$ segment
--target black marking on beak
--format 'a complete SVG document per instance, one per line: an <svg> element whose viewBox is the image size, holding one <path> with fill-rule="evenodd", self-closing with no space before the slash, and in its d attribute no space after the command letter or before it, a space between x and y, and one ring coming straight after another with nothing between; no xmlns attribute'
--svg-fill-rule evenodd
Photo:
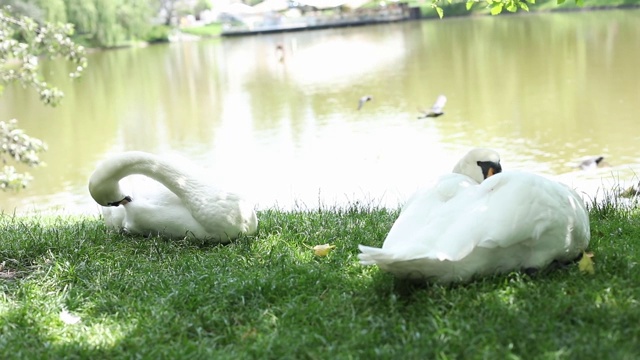
<svg viewBox="0 0 640 360"><path fill-rule="evenodd" d="M126 196L121 200L116 202L112 202L107 204L109 206L114 206L116 207L120 205L125 205L133 200L132 199L130 196Z"/></svg>
<svg viewBox="0 0 640 360"><path fill-rule="evenodd" d="M482 170L484 178L485 179L486 179L491 176L501 172L502 170L501 166L499 162L485 161L478 161L477 164Z"/></svg>

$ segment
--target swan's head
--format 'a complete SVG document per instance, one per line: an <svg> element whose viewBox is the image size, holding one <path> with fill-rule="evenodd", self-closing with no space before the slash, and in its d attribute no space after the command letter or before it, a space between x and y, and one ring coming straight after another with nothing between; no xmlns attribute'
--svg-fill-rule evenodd
<svg viewBox="0 0 640 360"><path fill-rule="evenodd" d="M489 177L502 171L499 155L496 151L490 149L480 148L475 148L468 152L456 165L453 170L453 172L469 176L476 181L480 183Z"/></svg>
<svg viewBox="0 0 640 360"><path fill-rule="evenodd" d="M115 206L124 205L132 201L131 197L123 194L117 182L115 182L116 187L109 183L97 181L92 177L89 183L89 191L93 199L102 206Z"/></svg>
<svg viewBox="0 0 640 360"><path fill-rule="evenodd" d="M126 195L122 192L118 181L115 181L104 176L103 172L99 169L93 173L89 181L89 191L93 199L99 204L103 206L115 206L124 205L132 201L131 197Z"/></svg>

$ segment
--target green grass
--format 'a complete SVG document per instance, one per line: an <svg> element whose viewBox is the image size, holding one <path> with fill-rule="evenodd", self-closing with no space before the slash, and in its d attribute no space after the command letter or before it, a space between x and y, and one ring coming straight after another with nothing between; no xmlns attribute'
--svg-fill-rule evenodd
<svg viewBox="0 0 640 360"><path fill-rule="evenodd" d="M190 34L205 37L212 37L219 36L222 31L222 23L212 23L204 26L192 27L184 27L180 28L180 31Z"/></svg>
<svg viewBox="0 0 640 360"><path fill-rule="evenodd" d="M109 233L97 218L0 217L0 262L4 262L0 287L0 359L74 359L127 358L162 359L371 359L453 359L531 359L634 359L640 357L640 214L635 210L620 210L607 205L591 209L592 241L590 249L595 255L596 275L582 274L575 265L530 276L516 272L452 286L431 285L419 286L399 281L374 267L361 267L357 261L357 244L381 245L398 212L357 204L342 208L326 208L289 212L274 210L260 212L260 233L225 246L216 246L190 241L169 241L157 238L132 237ZM333 243L337 248L326 257L318 257L306 246ZM63 308L82 318L78 324L64 324L58 317Z"/></svg>

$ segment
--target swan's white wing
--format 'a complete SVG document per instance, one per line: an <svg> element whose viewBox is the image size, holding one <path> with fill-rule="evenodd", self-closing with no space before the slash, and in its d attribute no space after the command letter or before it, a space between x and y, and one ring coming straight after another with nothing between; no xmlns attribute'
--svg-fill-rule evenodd
<svg viewBox="0 0 640 360"><path fill-rule="evenodd" d="M428 240L429 248L422 246L416 248L416 255L443 260L458 261L470 254L476 248L505 248L517 245L523 245L540 252L540 257L548 256L547 252L564 251L573 247L587 247L589 230L588 216L580 197L565 186L561 184L533 174L516 172L506 172L491 177L479 185L468 188L443 205L424 227L423 232L415 237L414 241Z"/></svg>
<svg viewBox="0 0 640 360"><path fill-rule="evenodd" d="M437 214L441 212L446 203L450 201L461 193L478 184L474 180L464 175L452 173L441 177L434 183L424 187L416 192L403 207L400 215L392 227L384 242L383 248L399 253L415 254L420 248L429 249L431 245L428 240L424 241L434 229L431 225L431 220Z"/></svg>
<svg viewBox="0 0 640 360"><path fill-rule="evenodd" d="M199 222L194 219L191 213L180 201L180 199L176 197L177 202L172 200L168 201L155 199L149 199L146 201L134 201L125 205L127 216L126 216L124 225L127 231L144 235L161 235L176 238L192 237L201 238L206 238L210 237L209 233L205 230Z"/></svg>
<svg viewBox="0 0 640 360"><path fill-rule="evenodd" d="M469 199L457 198L450 203L450 213L456 208L462 209L455 218L457 223L447 227L443 235L448 243L440 245L456 249L465 247L461 244L471 244L482 248L510 247L518 244L533 247L542 252L546 246L553 249L568 249L575 246L586 247L589 236L588 214L581 199L575 192L564 185L534 174L519 172L506 172L491 177L475 188ZM458 260L466 254L450 253L450 260Z"/></svg>

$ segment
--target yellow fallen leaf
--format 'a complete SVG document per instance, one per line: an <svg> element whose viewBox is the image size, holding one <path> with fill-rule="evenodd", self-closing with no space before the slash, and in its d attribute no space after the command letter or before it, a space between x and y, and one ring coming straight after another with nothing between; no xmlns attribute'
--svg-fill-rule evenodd
<svg viewBox="0 0 640 360"><path fill-rule="evenodd" d="M314 251L315 255L320 256L326 256L332 250L336 248L336 246L334 245L324 244L322 245L317 245L312 248Z"/></svg>
<svg viewBox="0 0 640 360"><path fill-rule="evenodd" d="M594 262L591 258L594 256L593 253L589 253L583 252L583 254L582 259L578 262L580 272L584 272L590 274L595 274Z"/></svg>

